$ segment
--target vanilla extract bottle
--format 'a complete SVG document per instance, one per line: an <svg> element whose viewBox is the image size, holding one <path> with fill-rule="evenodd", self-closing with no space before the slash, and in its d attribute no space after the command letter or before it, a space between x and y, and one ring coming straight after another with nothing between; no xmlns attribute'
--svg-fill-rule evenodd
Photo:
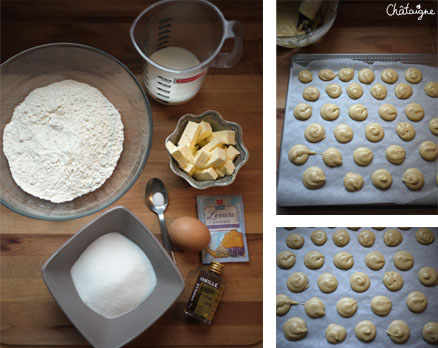
<svg viewBox="0 0 438 348"><path fill-rule="evenodd" d="M212 261L208 271L201 270L198 277L191 295L185 309L185 314L196 320L209 325L211 324L224 289L224 281L221 275L223 271L224 265L216 261Z"/></svg>

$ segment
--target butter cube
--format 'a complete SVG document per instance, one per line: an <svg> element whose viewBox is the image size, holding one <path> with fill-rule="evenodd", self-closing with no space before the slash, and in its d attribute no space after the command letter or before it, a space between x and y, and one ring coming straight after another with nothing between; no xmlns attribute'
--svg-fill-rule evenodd
<svg viewBox="0 0 438 348"><path fill-rule="evenodd" d="M219 131L213 132L209 138L208 138L210 141L216 138L217 138L221 139L224 144L230 145L235 145L235 132L231 130L222 130L224 131Z"/></svg>
<svg viewBox="0 0 438 348"><path fill-rule="evenodd" d="M219 167L224 165L226 161L226 154L225 150L219 147L218 147L211 151L211 156L205 166L208 167Z"/></svg>
<svg viewBox="0 0 438 348"><path fill-rule="evenodd" d="M222 178L223 177L226 175L226 170L224 166L219 167L215 168L215 170L218 175L218 177Z"/></svg>
<svg viewBox="0 0 438 348"><path fill-rule="evenodd" d="M200 132L197 139L197 144L212 135L212 128L210 124L210 123L203 121L200 124Z"/></svg>
<svg viewBox="0 0 438 348"><path fill-rule="evenodd" d="M217 138L214 138L200 149L199 151L203 150L209 152L210 152L216 148L221 146L225 144L224 143L221 139Z"/></svg>
<svg viewBox="0 0 438 348"><path fill-rule="evenodd" d="M181 145L183 146L178 146L178 147L182 154L185 159L190 163L194 163L194 157L191 151L187 145Z"/></svg>
<svg viewBox="0 0 438 348"><path fill-rule="evenodd" d="M188 163L188 164L180 169L184 170L188 175L192 176L194 173L196 169L196 166L194 164Z"/></svg>
<svg viewBox="0 0 438 348"><path fill-rule="evenodd" d="M196 154L194 158L194 162L195 166L199 168L203 168L207 166L206 165L211 156L211 153L207 151L200 149Z"/></svg>
<svg viewBox="0 0 438 348"><path fill-rule="evenodd" d="M197 170L196 170L193 175L197 180L202 181L216 180L218 176L214 168L211 167L203 169Z"/></svg>
<svg viewBox="0 0 438 348"><path fill-rule="evenodd" d="M178 142L178 146L183 145L187 145L191 150L197 141L197 139L201 130L200 124L192 121L189 121L186 126Z"/></svg>
<svg viewBox="0 0 438 348"><path fill-rule="evenodd" d="M166 147L171 156L177 161L180 167L183 167L188 164L188 161L184 156L180 148L176 146L172 143L169 140L166 144Z"/></svg>
<svg viewBox="0 0 438 348"><path fill-rule="evenodd" d="M226 174L229 175L230 175L234 172L235 168L234 164L232 160L227 160L224 165L225 171L226 169Z"/></svg>
<svg viewBox="0 0 438 348"><path fill-rule="evenodd" d="M230 145L226 150L226 159L229 160L234 161L234 160L240 153L234 146Z"/></svg>

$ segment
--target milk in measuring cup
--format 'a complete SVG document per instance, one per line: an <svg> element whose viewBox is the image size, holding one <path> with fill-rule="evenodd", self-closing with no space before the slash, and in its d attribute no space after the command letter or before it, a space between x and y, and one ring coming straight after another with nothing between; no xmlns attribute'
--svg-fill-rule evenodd
<svg viewBox="0 0 438 348"><path fill-rule="evenodd" d="M145 73L147 78L145 82L149 85L148 90L152 97L162 102L170 104L177 104L185 102L194 97L201 87L207 69L197 69L188 73L174 73L161 69L155 67L148 63ZM186 49L179 47L168 47L155 51L149 58L163 67L175 70L183 70L194 67L200 64L199 60L193 53Z"/></svg>

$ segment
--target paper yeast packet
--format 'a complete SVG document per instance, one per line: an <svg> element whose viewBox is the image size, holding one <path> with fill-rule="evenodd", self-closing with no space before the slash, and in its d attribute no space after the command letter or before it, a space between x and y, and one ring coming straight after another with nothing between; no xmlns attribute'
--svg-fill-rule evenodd
<svg viewBox="0 0 438 348"><path fill-rule="evenodd" d="M226 262L248 262L249 259L245 229L243 202L242 196L240 195L231 195L215 196L201 195L197 196L197 200L198 218L206 225L210 232L211 238L209 246L202 251L202 264L210 264L212 260L216 260L221 263Z"/></svg>

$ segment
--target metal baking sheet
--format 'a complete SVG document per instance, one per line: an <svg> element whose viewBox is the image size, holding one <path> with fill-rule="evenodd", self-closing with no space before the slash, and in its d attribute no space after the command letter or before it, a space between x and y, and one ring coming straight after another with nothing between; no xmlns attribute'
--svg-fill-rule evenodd
<svg viewBox="0 0 438 348"><path fill-rule="evenodd" d="M383 235L388 228L382 231L378 231L371 228L362 228L358 231L351 231L344 227L335 228L297 228L292 231L277 227L276 252L287 250L292 251L296 256L296 264L290 269L284 270L277 267L276 275L277 285L276 294L285 293L292 299L304 303L312 297L318 297L324 302L326 314L324 317L313 319L306 315L303 305L292 306L289 312L283 316L277 316L276 323L276 330L277 348L290 347L310 348L332 346L326 342L325 330L330 323L335 323L346 328L347 334L346 340L335 347L383 347L387 348L394 347L425 348L433 345L426 343L422 337L422 329L425 323L432 321L437 321L438 303L438 286L427 287L418 282L417 273L423 267L428 266L438 269L438 228L431 228L436 241L429 245L422 245L416 241L415 234L418 228L413 228L401 232L403 236L403 242L398 247L389 247L384 244ZM299 341L287 341L283 334L283 325L290 317L300 317L305 320L308 331L307 336ZM386 333L387 328L392 321L398 319L405 321L410 329L410 338L404 345L394 344ZM356 338L354 331L356 324L363 320L369 320L373 322L377 330L376 338L371 343L363 343ZM406 296L413 291L422 291L428 299L428 305L425 311L417 314L410 312L406 305ZM294 293L288 290L286 283L288 277L295 272L304 272L309 279L309 288L300 293ZM392 300L392 310L387 316L383 317L374 314L370 308L370 302L373 297L379 295L384 295ZM351 318L343 318L337 313L336 306L338 300L343 297L353 297L358 303L358 310ZM414 266L409 271L400 271L393 264L392 257L398 250L408 250L414 257ZM349 279L353 272L364 272L369 276L371 284L369 289L362 293L357 293L350 288ZM317 282L318 275L326 272L334 274L338 281L338 287L333 293L327 294L321 292L318 287ZM399 291L393 292L388 290L382 282L383 274L388 271L396 271L402 274L404 285ZM351 253L354 257L354 266L349 270L340 270L333 265L333 258L336 252L345 251ZM324 265L318 270L308 269L304 264L304 257L306 253L313 250L321 252L325 257ZM380 270L374 271L365 266L365 256L372 251L380 251L385 257L385 266ZM332 233L338 229L346 229L350 235L350 242L344 247L337 247L332 240ZM373 231L376 236L375 244L369 248L361 246L357 239L359 232L365 229ZM291 233L300 233L304 238L305 242L301 249L291 249L287 247L286 242L287 236ZM322 246L317 246L310 240L310 233L315 229L324 230L327 234L327 242Z"/></svg>
<svg viewBox="0 0 438 348"><path fill-rule="evenodd" d="M429 162L422 159L418 152L419 146L425 140L437 141L437 137L430 132L428 125L430 119L437 116L437 99L428 96L423 92L426 82L438 80L437 57L433 55L339 55L304 54L293 56L291 64L278 172L277 189L277 205L283 206L385 204L389 205L398 204L416 205L421 204L436 205L438 200L438 190L435 177L438 169L437 161ZM310 156L307 162L299 167L288 160L288 150L295 144L303 144L320 154L331 146L338 148L343 156L343 165L333 168L326 167L320 155ZM396 84L405 81L404 72L409 67L418 67L423 73L423 80L418 84L410 84L414 92L413 96L405 100L401 100L395 97L394 89ZM387 87L388 95L384 100L378 101L371 96L370 89L374 83L382 82L380 76L383 69L390 67L396 69L400 78L395 85L383 84ZM327 178L326 183L322 188L315 190L306 189L301 181L304 170L312 166L317 166L323 169ZM411 191L403 183L401 179L405 170L412 167L420 169L425 177L425 185L420 191ZM337 77L331 81L322 81L317 77L319 69L328 68L336 72L345 67L353 67L355 71L354 80L342 83ZM371 176L374 171L381 168L389 169L393 178L392 187L386 191L381 191L372 185ZM326 132L326 140L313 144L304 139L304 131L307 126L316 122L322 124ZM402 146L407 152L406 159L402 165L393 165L385 159L385 149L393 144ZM368 167L360 167L353 161L353 153L356 148L361 146L369 147L373 151L374 159ZM349 192L344 188L343 179L348 171L361 174L364 179L364 187L358 192ZM375 121L384 128L385 136L383 140L377 143L368 142L364 134L365 125ZM333 136L334 128L342 122L351 126L354 132L353 140L346 144L339 144ZM405 142L396 135L395 130L397 123L406 121L413 124L416 130L416 137L411 141ZM407 119L404 110L405 106L415 101L424 107L425 118L419 122L413 122ZM320 107L327 103L334 103L341 107L341 115L336 121L326 121L319 114ZM360 103L368 107L368 118L361 122L352 120L348 115L348 107L356 103ZM398 115L395 121L389 122L382 120L377 113L378 107L387 102L397 107ZM297 120L293 114L293 109L299 102L306 102L313 107L312 117L305 121ZM358 81L358 70L369 66L375 73L375 81L369 85L363 84ZM364 92L363 96L355 101L346 95L346 87L353 82L359 82L363 88ZM303 88L311 85L319 88L321 97L315 102L307 102L302 97ZM328 97L324 88L330 83L338 83L342 89L342 95L335 99ZM301 69L310 69L313 73L313 81L307 85L299 82L297 75Z"/></svg>

